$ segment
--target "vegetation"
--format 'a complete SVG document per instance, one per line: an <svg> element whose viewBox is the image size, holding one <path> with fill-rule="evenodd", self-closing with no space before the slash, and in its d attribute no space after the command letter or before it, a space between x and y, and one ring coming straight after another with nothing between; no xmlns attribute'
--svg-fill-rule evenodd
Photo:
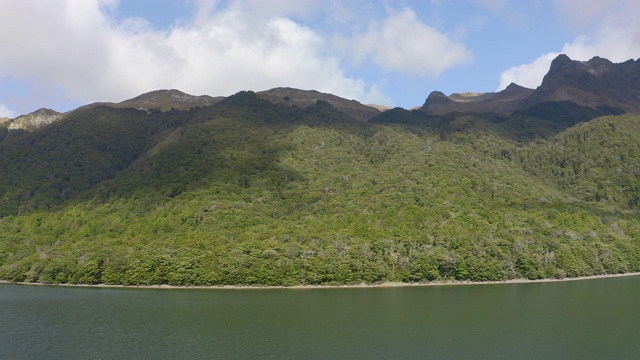
<svg viewBox="0 0 640 360"><path fill-rule="evenodd" d="M268 285L375 283L384 281L489 280L555 278L640 271L640 224L637 220L640 185L640 117L626 115L598 118L567 129L567 123L521 114L509 117L454 114L438 117L394 108L368 123L355 121L324 102L303 109L271 104L245 91L209 107L163 112L101 107L76 111L58 122L31 133L10 131L0 143L0 279L27 282L143 285L154 284L189 285L255 284Z"/></svg>
<svg viewBox="0 0 640 360"><path fill-rule="evenodd" d="M4 126L0 125L0 143L2 142L8 133L8 128Z"/></svg>
<svg viewBox="0 0 640 360"><path fill-rule="evenodd" d="M620 109L608 106L601 106L595 109L578 105L570 101L550 101L536 104L525 110L520 110L515 113L525 115L542 118L569 126L598 117L610 115L620 115L625 112Z"/></svg>

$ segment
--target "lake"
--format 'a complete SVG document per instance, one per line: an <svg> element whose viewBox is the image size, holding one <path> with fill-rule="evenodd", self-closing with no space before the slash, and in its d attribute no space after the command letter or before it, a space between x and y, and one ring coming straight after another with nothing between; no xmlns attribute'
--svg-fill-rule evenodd
<svg viewBox="0 0 640 360"><path fill-rule="evenodd" d="M640 357L640 276L563 282L493 285L332 289L269 289L257 290L89 288L0 284L0 359L332 359L635 359Z"/></svg>

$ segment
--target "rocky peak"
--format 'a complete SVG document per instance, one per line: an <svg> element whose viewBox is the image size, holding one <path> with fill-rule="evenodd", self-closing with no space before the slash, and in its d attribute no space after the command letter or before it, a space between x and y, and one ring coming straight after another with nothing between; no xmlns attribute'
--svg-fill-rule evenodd
<svg viewBox="0 0 640 360"><path fill-rule="evenodd" d="M598 57L594 57L588 61L583 63L585 65L585 69L590 73L596 77L600 77L608 71L609 71L613 63L609 60Z"/></svg>
<svg viewBox="0 0 640 360"><path fill-rule="evenodd" d="M637 62L632 60L622 63L613 63L606 59L595 57L587 61L575 61L564 55L559 55L551 64L549 71L545 76L542 83L527 100L527 107L547 101L570 101L576 104L596 109L601 106L607 106L617 108L636 113L640 112L640 67Z"/></svg>
<svg viewBox="0 0 640 360"><path fill-rule="evenodd" d="M588 86L593 85L595 77L588 69L586 63L571 60L567 55L561 54L553 60L547 73L544 77L540 87L544 88L546 86L558 83L565 84L570 83L581 84L581 86Z"/></svg>
<svg viewBox="0 0 640 360"><path fill-rule="evenodd" d="M519 85L512 82L503 90L500 93L507 95L529 94L534 90Z"/></svg>
<svg viewBox="0 0 640 360"><path fill-rule="evenodd" d="M35 130L41 127L52 123L62 118L62 114L50 109L43 108L29 114L20 116L14 119L9 125L9 130L16 130L21 129L29 131Z"/></svg>
<svg viewBox="0 0 640 360"><path fill-rule="evenodd" d="M453 103L453 100L452 100L447 96L443 93L439 91L432 91L427 98L423 107L428 107L432 106L445 105Z"/></svg>
<svg viewBox="0 0 640 360"><path fill-rule="evenodd" d="M428 114L439 115L452 112L473 113L483 113L490 112L507 115L520 108L522 102L533 90L515 84L511 84L505 89L496 93L492 92L482 93L455 93L448 96L438 91L431 92L424 104L420 109Z"/></svg>
<svg viewBox="0 0 640 360"><path fill-rule="evenodd" d="M608 66L613 65L613 62L605 58L602 58L598 56L595 56L588 61L585 63L592 65L604 65Z"/></svg>
<svg viewBox="0 0 640 360"><path fill-rule="evenodd" d="M550 66L550 72L567 64L569 64L573 63L573 59L572 61L566 54L560 54L553 60Z"/></svg>

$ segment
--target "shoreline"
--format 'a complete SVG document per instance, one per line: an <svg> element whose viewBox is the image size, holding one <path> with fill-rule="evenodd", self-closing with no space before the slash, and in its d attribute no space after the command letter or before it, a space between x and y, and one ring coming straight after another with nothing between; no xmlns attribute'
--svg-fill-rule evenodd
<svg viewBox="0 0 640 360"><path fill-rule="evenodd" d="M296 285L290 286L238 285L217 285L195 286L153 285L122 285L100 284L56 284L21 282L13 282L4 280L0 280L0 284L9 284L43 286L72 287L103 288L146 289L209 290L259 290L282 289L300 290L313 289L323 289L386 288L413 287L450 286L493 285L524 284L545 283L579 281L601 279L640 276L640 272L632 272L628 273L616 274L595 275L571 278L553 279L554 278L532 280L526 279L515 279L500 281L487 281L483 282L473 281L436 281L420 283L386 282L378 284L368 284L364 283L358 284L336 285Z"/></svg>

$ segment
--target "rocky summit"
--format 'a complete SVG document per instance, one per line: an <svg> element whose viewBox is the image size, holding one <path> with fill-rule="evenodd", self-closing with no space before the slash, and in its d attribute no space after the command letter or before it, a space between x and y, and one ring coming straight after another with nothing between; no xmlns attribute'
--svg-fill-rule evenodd
<svg viewBox="0 0 640 360"><path fill-rule="evenodd" d="M517 111L522 112L544 103L553 102L569 102L576 105L592 109L607 108L617 112L640 113L640 60L631 60L621 63L613 63L606 59L595 57L588 61L571 60L567 55L559 55L551 64L548 72L537 89L528 89L512 83L505 89L496 93L467 93L446 95L436 91L432 92L420 109L428 114L440 115L452 112L469 113L491 113L507 115Z"/></svg>
<svg viewBox="0 0 640 360"><path fill-rule="evenodd" d="M52 123L62 118L62 114L50 109L43 108L29 114L20 116L14 119L9 124L9 130L24 130L31 131Z"/></svg>
<svg viewBox="0 0 640 360"><path fill-rule="evenodd" d="M621 63L613 63L606 59L595 57L586 62L571 60L567 55L559 55L551 64L550 68L541 85L527 98L526 105L531 106L544 102L553 101L570 101L578 105L594 108L605 106L618 108L630 113L640 114L640 60L631 60Z"/></svg>

